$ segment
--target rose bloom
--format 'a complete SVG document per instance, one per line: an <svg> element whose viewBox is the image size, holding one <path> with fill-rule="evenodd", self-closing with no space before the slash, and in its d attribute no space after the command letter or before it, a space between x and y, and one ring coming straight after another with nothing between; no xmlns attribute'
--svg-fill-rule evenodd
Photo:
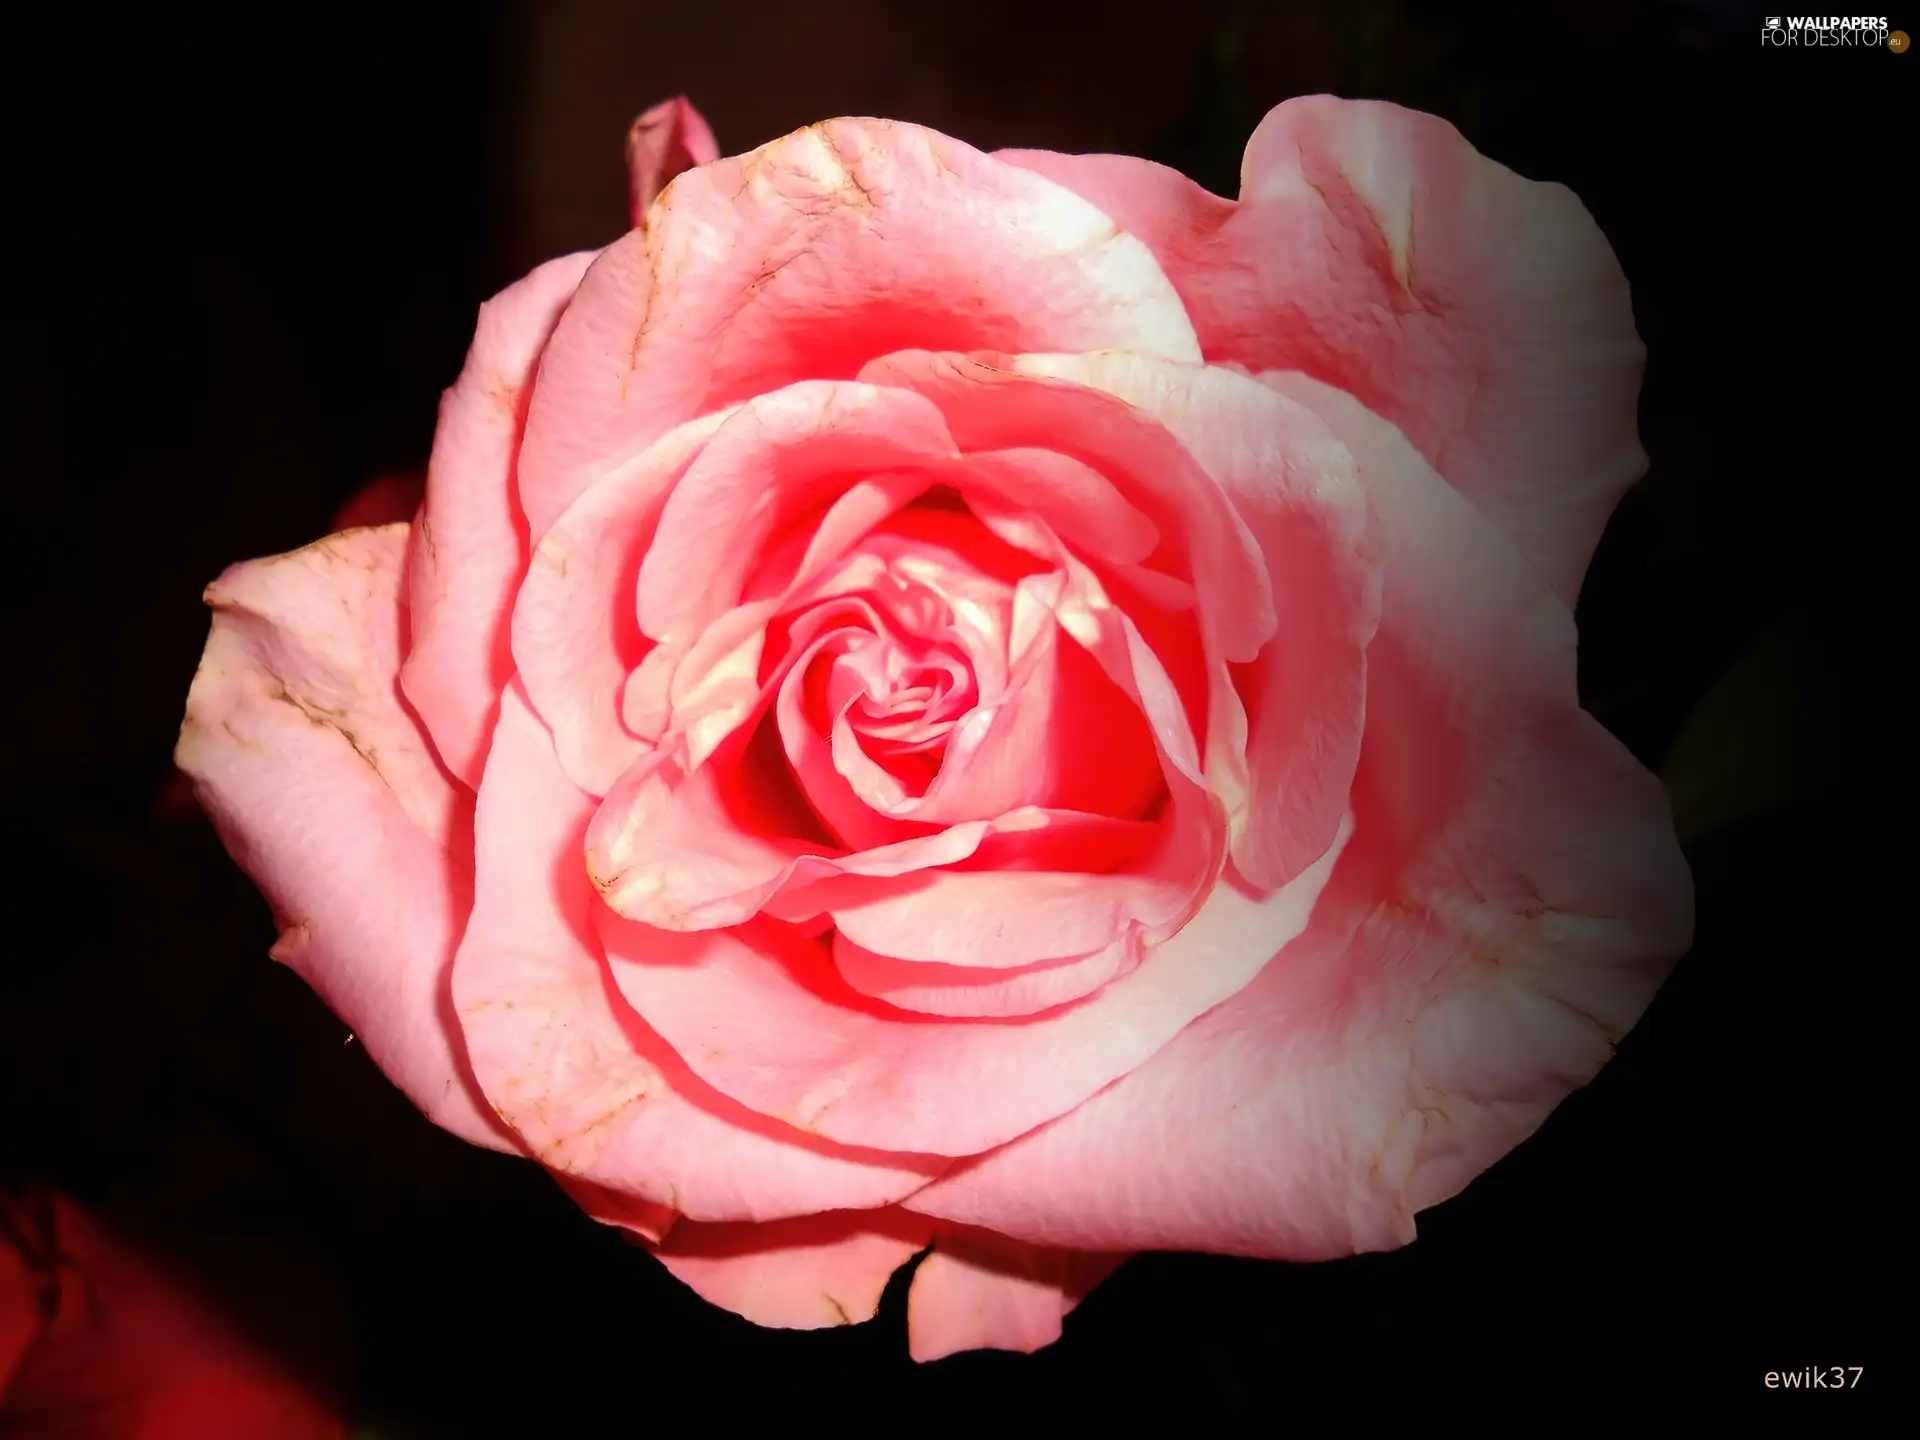
<svg viewBox="0 0 1920 1440"><path fill-rule="evenodd" d="M908 1297L911 1354L1045 1347L1072 1306L1128 1253L1176 1249L1304 1261L1407 1244L1417 1212L1459 1192L1602 1066L1691 938L1691 887L1659 785L1578 704L1572 603L1611 508L1645 468L1634 417L1643 356L1617 260L1575 197L1486 161L1444 122L1388 105L1309 97L1274 109L1249 140L1237 202L1137 158L978 150L910 123L832 119L729 159L683 99L644 115L629 140L634 229L603 250L550 261L483 307L465 368L445 397L419 513L230 569L207 592L215 615L177 757L284 930L272 953L298 970L431 1121L475 1143L537 1160L596 1218L629 1229L699 1294L762 1325L806 1328L869 1319L892 1272L922 1253Z"/></svg>

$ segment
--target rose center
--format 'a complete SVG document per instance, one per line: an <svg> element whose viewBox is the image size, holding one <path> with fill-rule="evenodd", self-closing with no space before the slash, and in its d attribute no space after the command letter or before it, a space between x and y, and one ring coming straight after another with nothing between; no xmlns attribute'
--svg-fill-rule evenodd
<svg viewBox="0 0 1920 1440"><path fill-rule="evenodd" d="M814 657L806 675L809 719L825 733L841 733L911 793L922 793L939 770L948 740L959 721L977 706L980 696L973 660L957 637L959 618L948 598L892 564L865 586L856 599L825 602L823 620L834 626L832 636Z"/></svg>
<svg viewBox="0 0 1920 1440"><path fill-rule="evenodd" d="M899 509L796 582L803 555L824 522L810 516L760 585L786 594L760 648L760 682L774 702L764 719L766 785L798 799L839 845L867 850L937 828L1032 808L1134 819L1146 815L1165 787L1152 733L1140 712L1105 674L1098 659L1059 628L1052 606L1060 588L1050 563L1002 538L967 507L936 498Z"/></svg>

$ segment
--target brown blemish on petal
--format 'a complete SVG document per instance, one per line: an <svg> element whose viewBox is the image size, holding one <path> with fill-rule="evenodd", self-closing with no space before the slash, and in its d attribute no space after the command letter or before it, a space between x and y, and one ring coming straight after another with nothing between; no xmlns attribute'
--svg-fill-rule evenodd
<svg viewBox="0 0 1920 1440"><path fill-rule="evenodd" d="M520 397L520 389L497 376L489 375L483 385L483 393L509 415L517 415L519 411Z"/></svg>
<svg viewBox="0 0 1920 1440"><path fill-rule="evenodd" d="M1116 240L1126 235L1124 228L1116 222L1110 221L1086 239L1075 244L1067 254L1075 256L1093 252L1111 244Z"/></svg>
<svg viewBox="0 0 1920 1440"><path fill-rule="evenodd" d="M1405 1017L1407 1026L1416 1026L1428 1007L1450 996L1477 995L1475 1004L1505 1007L1516 989L1579 1020L1613 1052L1629 1026L1616 1025L1540 980L1550 975L1559 944L1546 932L1556 919L1593 920L1548 904L1530 884L1524 896L1495 897L1466 882L1460 895L1440 894L1402 884L1394 889L1382 906L1444 933L1448 941L1432 974L1425 976L1426 991L1419 1008ZM1408 1065L1404 1107L1383 1133L1376 1159L1367 1174L1377 1189L1393 1195L1409 1239L1413 1235L1413 1209L1429 1202L1412 1193L1422 1161L1437 1135L1465 1132L1475 1114L1490 1116L1517 1106L1521 1113L1546 1097L1538 1094L1472 1094L1450 1089L1423 1074L1417 1062ZM1592 1080L1592 1070L1579 1083Z"/></svg>
<svg viewBox="0 0 1920 1440"><path fill-rule="evenodd" d="M637 1090L616 1102L583 1124L568 1126L564 1131L554 1124L547 1103L548 1096L543 1094L532 1100L530 1105L544 1138L536 1143L531 1136L526 1136L538 1159L550 1168L566 1174L585 1175L601 1146L595 1140L626 1112L649 1098L649 1091Z"/></svg>
<svg viewBox="0 0 1920 1440"><path fill-rule="evenodd" d="M748 293L756 295L781 272L808 252L804 248L764 268L745 287Z"/></svg>
<svg viewBox="0 0 1920 1440"><path fill-rule="evenodd" d="M942 152L942 143L940 138L931 131L922 132L926 143L928 156L935 170L944 178L957 180L961 178L959 172L947 162Z"/></svg>
<svg viewBox="0 0 1920 1440"><path fill-rule="evenodd" d="M571 561L565 547L551 532L533 551L532 565L546 567L559 579L564 581L569 576Z"/></svg>
<svg viewBox="0 0 1920 1440"><path fill-rule="evenodd" d="M1337 209L1326 189L1310 175L1304 137L1296 137L1295 142L1296 161L1295 174L1318 198L1329 215L1337 214Z"/></svg>
<svg viewBox="0 0 1920 1440"><path fill-rule="evenodd" d="M1397 237L1385 216L1356 188L1350 191L1354 202L1371 224L1378 242L1385 251L1388 268L1396 287L1407 300L1412 302L1410 307L1393 306L1395 310L1405 314L1407 309L1424 312L1428 307L1415 288L1414 254L1415 214L1411 196L1407 200L1404 234Z"/></svg>
<svg viewBox="0 0 1920 1440"><path fill-rule="evenodd" d="M269 951L270 957L281 963L291 963L310 947L315 931L315 922L310 918L303 917L296 920L282 931Z"/></svg>
<svg viewBox="0 0 1920 1440"><path fill-rule="evenodd" d="M1427 1139L1428 1120L1436 1115L1449 1122L1453 1119L1446 1113L1442 1098L1416 1076L1410 1078L1410 1099L1405 1111L1388 1123L1381 1136L1375 1157L1365 1174L1370 1193L1387 1198L1392 1209L1394 1238L1401 1244L1412 1243L1417 1237L1416 1211L1411 1194L1412 1180ZM1356 1250L1377 1249L1369 1237L1357 1233L1353 1236Z"/></svg>
<svg viewBox="0 0 1920 1440"><path fill-rule="evenodd" d="M839 1323L843 1325L851 1325L856 1323L842 1303L831 1294L823 1291L822 1295L839 1318Z"/></svg>
<svg viewBox="0 0 1920 1440"><path fill-rule="evenodd" d="M235 744L244 749L252 751L260 748L242 735L235 728L230 720L222 719L220 723L220 728ZM191 714L188 720L192 721Z"/></svg>
<svg viewBox="0 0 1920 1440"><path fill-rule="evenodd" d="M375 752L362 744L352 731L342 724L348 712L343 708L324 707L290 690L282 683L276 681L269 691L269 698L294 707L313 725L330 729L342 737L369 768L385 783L385 778L380 770Z"/></svg>
<svg viewBox="0 0 1920 1440"><path fill-rule="evenodd" d="M628 1109L648 1098L647 1092L639 1091L621 1100L598 1115L577 1130L571 1138L576 1140L604 1128Z"/></svg>
<svg viewBox="0 0 1920 1440"><path fill-rule="evenodd" d="M876 193L859 174L860 156L857 151L850 152L844 148L830 121L812 127L836 163L841 173L835 180L833 198L860 210L871 211L878 208L879 198Z"/></svg>
<svg viewBox="0 0 1920 1440"><path fill-rule="evenodd" d="M663 250L655 248L651 234L647 237L647 293L641 320L633 335L620 384L620 402L623 407L627 401L629 384L638 365L638 358L654 318L661 281L660 269L664 258Z"/></svg>
<svg viewBox="0 0 1920 1440"><path fill-rule="evenodd" d="M405 529L406 522L392 522L388 524L358 527L326 536L277 559L288 560L311 553L318 553L337 566L362 570L373 575L385 575L386 563L378 553L370 552L357 555L343 551L337 543L344 535L385 530L396 524Z"/></svg>
<svg viewBox="0 0 1920 1440"><path fill-rule="evenodd" d="M1406 234L1404 244L1395 254L1395 274L1405 294L1417 304L1421 303L1420 298L1415 292L1415 221L1417 212L1409 201Z"/></svg>
<svg viewBox="0 0 1920 1440"><path fill-rule="evenodd" d="M853 1082L843 1076L833 1076L804 1095L792 1108L787 1117L788 1123L803 1132L826 1138L817 1127L826 1115L853 1089Z"/></svg>

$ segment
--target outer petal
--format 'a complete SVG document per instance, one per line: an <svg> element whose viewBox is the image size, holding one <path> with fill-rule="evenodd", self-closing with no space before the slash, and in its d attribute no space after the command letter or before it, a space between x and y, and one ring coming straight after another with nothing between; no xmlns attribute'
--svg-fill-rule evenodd
<svg viewBox="0 0 1920 1440"><path fill-rule="evenodd" d="M704 1220L767 1220L837 1208L869 1208L890 1203L924 1184L944 1163L922 1155L860 1155L766 1121L703 1086L613 991L588 917L593 901L582 858L585 826L594 806L561 772L550 738L516 688L505 696L477 812L477 904L455 964L453 991L477 1077L489 1100L541 1161L558 1173Z"/></svg>
<svg viewBox="0 0 1920 1440"><path fill-rule="evenodd" d="M601 1223L630 1232L648 1242L659 1242L678 1220L677 1213L668 1207L567 1175L550 1172L561 1187L585 1213Z"/></svg>
<svg viewBox="0 0 1920 1440"><path fill-rule="evenodd" d="M1046 1244L1094 1248L1182 1248L1303 1260L1390 1247L1413 1238L1413 1212L1449 1197L1516 1145L1604 1062L1690 939L1692 890L1658 783L1576 705L1571 617L1524 562L1385 424L1337 393L1296 379L1291 392L1311 401L1355 455L1382 521L1388 591L1369 678L1369 726L1356 792L1357 832L1308 928L1248 986L1136 1071L1055 1124L956 1171L912 1200L913 1208Z"/></svg>
<svg viewBox="0 0 1920 1440"><path fill-rule="evenodd" d="M1032 1353L1060 1338L1063 1318L1124 1260L1125 1256L1089 1255L1037 1248L986 1233L943 1231L915 1272L908 1296L909 1349L913 1360L924 1363L968 1350L993 1349Z"/></svg>
<svg viewBox="0 0 1920 1440"><path fill-rule="evenodd" d="M610 247L585 280L578 303L554 334L530 416L519 487L535 540L605 466L619 463L685 419L802 379L848 379L874 356L902 348L1026 350L1135 349L1183 360L1200 354L1182 304L1144 245L1116 230L1107 216L1068 191L927 129L889 121L838 118L795 132L747 154L688 171L662 196L645 225Z"/></svg>
<svg viewBox="0 0 1920 1440"><path fill-rule="evenodd" d="M212 633L192 687L176 757L234 857L266 894L284 930L273 954L294 967L354 1032L374 1060L432 1121L470 1141L508 1151L514 1148L477 1095L452 1019L446 974L470 903L469 799L443 771L398 693L401 571L408 531L399 525L335 535L294 553L232 567L206 594L215 611Z"/></svg>
<svg viewBox="0 0 1920 1440"><path fill-rule="evenodd" d="M820 1329L872 1320L891 1274L925 1248L932 1237L933 1223L898 1209L823 1213L765 1224L678 1224L661 1244L649 1247L674 1275L709 1301L762 1326L789 1329Z"/></svg>
<svg viewBox="0 0 1920 1440"><path fill-rule="evenodd" d="M1611 509L1647 466L1636 432L1636 401L1644 359L1624 276L1603 235L1575 196L1561 186L1528 181L1484 157L1443 120L1387 104L1308 96L1281 104L1257 127L1244 155L1240 202L1222 202L1168 169L1121 157L1015 152L1002 156L1081 192L1151 246L1186 301L1206 357L1250 368L1298 370L1352 394L1400 428L1430 463L1497 525L1570 605Z"/></svg>
<svg viewBox="0 0 1920 1440"><path fill-rule="evenodd" d="M450 769L471 787L477 786L499 695L512 673L508 626L515 585L526 564L527 540L513 485L528 392L542 348L595 255L583 252L546 263L482 307L464 369L443 399L427 477L426 500L413 534L410 574L411 645L402 678L405 691Z"/></svg>
<svg viewBox="0 0 1920 1440"><path fill-rule="evenodd" d="M684 96L677 96L652 107L637 119L628 132L626 156L629 178L629 213L632 226L640 226L657 196L678 174L719 159L719 147L709 124Z"/></svg>
<svg viewBox="0 0 1920 1440"><path fill-rule="evenodd" d="M825 949L788 928L761 921L727 930L675 935L622 923L602 910L603 930L619 989L698 1074L754 1111L845 1144L966 1156L998 1146L1068 1111L1147 1060L1185 1025L1244 986L1264 961L1304 928L1338 850L1266 901L1247 900L1232 884L1220 885L1198 915L1129 972L1083 1002L1017 1023L991 1024L907 1014L872 1003L842 980Z"/></svg>

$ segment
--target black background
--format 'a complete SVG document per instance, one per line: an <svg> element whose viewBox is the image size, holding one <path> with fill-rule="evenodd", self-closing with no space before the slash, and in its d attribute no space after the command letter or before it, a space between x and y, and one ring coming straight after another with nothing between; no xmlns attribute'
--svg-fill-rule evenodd
<svg viewBox="0 0 1920 1440"><path fill-rule="evenodd" d="M304 544L364 479L425 458L439 391L457 372L477 303L526 268L510 173L525 13L470 4L253 13L187 6L128 28L93 19L16 21L5 45L13 380L5 450L4 935L0 947L0 1180L50 1180L172 1257L385 1436L640 1432L682 1405L700 1419L884 1425L980 1413L1021 1430L1043 1412L1140 1432L1267 1431L1318 1410L1365 1425L1380 1409L1640 1416L1654 1397L1842 1412L1900 1385L1887 1339L1906 1242L1891 1205L1908 1131L1894 1120L1878 978L1912 948L1893 862L1911 841L1902 762L1860 803L1864 730L1824 730L1808 783L1692 845L1700 908L1697 946L1603 1077L1396 1254L1306 1268L1188 1256L1141 1256L1104 1285L1038 1357L978 1354L917 1368L906 1359L902 1275L874 1325L809 1335L762 1331L703 1303L613 1233L589 1223L535 1167L465 1147L420 1120L293 974L269 962L270 915L197 816L162 806L174 735L208 621L198 593L230 561ZM1150 7L1035 3L929 10L956 30L929 121L977 143L1084 149L1083 128L1132 135L1140 66L1174 76L1182 118L1132 144L1231 194L1239 147L1258 114L1300 88L1393 99L1452 118L1486 154L1583 196L1622 256L1651 358L1641 417L1653 472L1615 517L1581 602L1583 688L1599 716L1655 768L1696 700L1781 616L1813 616L1820 662L1744 702L1799 723L1897 694L1911 647L1889 638L1910 447L1912 105L1920 56L1760 48L1758 12L1701 5L1249 6L1237 45L1209 47ZM878 109L856 84L821 111L811 82L691 95L733 151L832 113ZM712 51L757 43L704 22L680 11L649 68L725 75ZM1860 1393L1789 1398L1761 1388L1767 1369L1866 1365Z"/></svg>

